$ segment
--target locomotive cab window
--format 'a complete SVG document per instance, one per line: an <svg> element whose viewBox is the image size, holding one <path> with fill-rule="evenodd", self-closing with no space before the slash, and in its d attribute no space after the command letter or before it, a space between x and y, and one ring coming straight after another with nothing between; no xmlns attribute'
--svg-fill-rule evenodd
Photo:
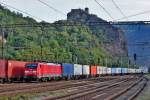
<svg viewBox="0 0 150 100"><path fill-rule="evenodd" d="M26 68L33 68L33 69L37 68L37 64L28 64L27 63Z"/></svg>

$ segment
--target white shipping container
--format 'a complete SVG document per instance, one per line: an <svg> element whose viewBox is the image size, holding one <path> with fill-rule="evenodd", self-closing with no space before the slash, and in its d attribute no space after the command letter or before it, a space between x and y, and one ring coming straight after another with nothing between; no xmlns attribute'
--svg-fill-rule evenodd
<svg viewBox="0 0 150 100"><path fill-rule="evenodd" d="M102 75L103 73L103 67L101 66L97 66L97 74Z"/></svg>
<svg viewBox="0 0 150 100"><path fill-rule="evenodd" d="M76 64L74 64L74 75L82 75L82 65Z"/></svg>
<svg viewBox="0 0 150 100"><path fill-rule="evenodd" d="M139 72L142 73L142 69L139 69Z"/></svg>
<svg viewBox="0 0 150 100"><path fill-rule="evenodd" d="M135 73L135 69L131 69L131 73Z"/></svg>
<svg viewBox="0 0 150 100"><path fill-rule="evenodd" d="M138 73L138 69L135 69L135 73Z"/></svg>
<svg viewBox="0 0 150 100"><path fill-rule="evenodd" d="M130 67L128 70L128 73L132 73L132 69Z"/></svg>
<svg viewBox="0 0 150 100"><path fill-rule="evenodd" d="M128 73L128 69L126 67L125 69L125 73Z"/></svg>
<svg viewBox="0 0 150 100"><path fill-rule="evenodd" d="M137 69L137 73L140 73L140 71L141 70Z"/></svg>
<svg viewBox="0 0 150 100"><path fill-rule="evenodd" d="M102 66L103 70L102 74L105 74L103 75L107 74L107 67L103 67Z"/></svg>
<svg viewBox="0 0 150 100"><path fill-rule="evenodd" d="M148 67L146 66L143 66L139 67L143 73L148 73Z"/></svg>
<svg viewBox="0 0 150 100"><path fill-rule="evenodd" d="M142 70L138 69L138 73L141 73L141 71Z"/></svg>
<svg viewBox="0 0 150 100"><path fill-rule="evenodd" d="M107 68L107 74L111 74L111 68Z"/></svg>
<svg viewBox="0 0 150 100"><path fill-rule="evenodd" d="M89 75L90 74L89 65L83 65L83 75Z"/></svg>

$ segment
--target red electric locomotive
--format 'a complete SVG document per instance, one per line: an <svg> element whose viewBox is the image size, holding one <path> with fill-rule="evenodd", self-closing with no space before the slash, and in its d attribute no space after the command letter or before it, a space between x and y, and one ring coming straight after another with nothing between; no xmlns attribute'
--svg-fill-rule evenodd
<svg viewBox="0 0 150 100"><path fill-rule="evenodd" d="M49 63L28 63L30 64L26 64L25 69L25 77L24 75L25 80L29 81L34 80L46 81L54 79L58 79L61 78L62 74L62 69L61 65L57 64Z"/></svg>

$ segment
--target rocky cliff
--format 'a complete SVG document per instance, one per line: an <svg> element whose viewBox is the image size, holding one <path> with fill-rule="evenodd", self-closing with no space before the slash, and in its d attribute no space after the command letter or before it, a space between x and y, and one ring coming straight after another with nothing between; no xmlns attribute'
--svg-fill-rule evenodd
<svg viewBox="0 0 150 100"><path fill-rule="evenodd" d="M113 26L106 21L100 18L93 14L91 14L89 13L89 9L87 8L83 9L85 10L81 9L72 9L67 15L67 19L68 21L81 22L83 24L87 25L95 36L99 38L99 42L100 42L102 47L111 55L119 56L124 55L124 56L127 55L127 44L125 36L123 31L120 29Z"/></svg>

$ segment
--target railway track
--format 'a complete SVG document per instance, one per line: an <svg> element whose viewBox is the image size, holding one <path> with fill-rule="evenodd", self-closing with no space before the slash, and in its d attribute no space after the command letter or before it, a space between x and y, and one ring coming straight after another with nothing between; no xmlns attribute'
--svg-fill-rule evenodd
<svg viewBox="0 0 150 100"><path fill-rule="evenodd" d="M11 83L10 87L9 84L6 84L7 87L0 87L0 96L14 96L20 94L20 95L28 93L28 94L33 93L43 93L50 92L58 94L56 93L58 93L59 95L52 96L44 99L49 100L53 100L58 99L62 100L69 97L69 99L74 99L87 98L87 94L89 97L89 94L97 93L98 91L102 91L108 88L118 87L120 83L128 83L128 81L132 81L132 82L138 79L137 77L133 76L125 76L121 78L118 76L114 77L100 77L88 79L79 80L75 80L63 81L56 82L40 83L32 83L30 84L26 83L22 83L23 85L20 84L20 82L18 87L15 83L14 85L15 85L14 87ZM60 91L68 91L64 93L62 93L61 96L58 92L62 92ZM81 95L85 94L84 95L84 96ZM80 96L80 98L77 97ZM92 97L91 95L90 97ZM73 98L74 97L76 98Z"/></svg>
<svg viewBox="0 0 150 100"><path fill-rule="evenodd" d="M138 96L139 93L143 90L146 85L148 80L144 77L145 78L141 78L143 79L137 81L131 85L127 87L121 91L119 92L115 92L117 93L107 98L106 100L114 100L112 99L119 100L132 100L137 96Z"/></svg>
<svg viewBox="0 0 150 100"><path fill-rule="evenodd" d="M104 85L104 84L102 85L98 84L91 88L92 87L88 87L84 86L86 88L84 89L83 87L78 90L78 91L70 93L71 94L55 97L51 98L47 98L43 100L115 100L113 99L121 100L132 100L141 90L140 88L137 92L136 89L138 87L144 88L144 87L146 83L146 79L144 78L130 78L132 79L127 79L114 82L113 81L108 83ZM127 91L129 95L130 93L130 96L126 96L127 94ZM123 99L122 95L123 96L125 95L124 99ZM132 93L130 92L132 89ZM120 91L122 92L117 92ZM126 94L124 94L125 92Z"/></svg>
<svg viewBox="0 0 150 100"><path fill-rule="evenodd" d="M112 77L108 76L106 77L100 77L92 78L77 80L70 80L66 81L62 80L60 81L56 81L42 82L36 82L24 83L18 82L20 83L12 83L4 84L0 84L0 90L3 88L17 88L17 87L21 88L19 87L24 88L22 87L27 88L33 86L39 86L39 87L43 85L49 84L54 85L64 84L65 82L65 84L68 83L80 82L85 81L89 81L94 80L92 81L96 80L97 82L97 80L104 81L115 79L119 78L117 77Z"/></svg>
<svg viewBox="0 0 150 100"><path fill-rule="evenodd" d="M53 91L61 89L70 88L70 87L83 86L88 84L92 84L97 81L99 82L100 81L107 81L117 79L115 78L91 78L92 79L74 80L69 81L57 82L52 83L50 82L46 83L28 84L20 85L19 83L19 86L14 85L16 86L5 87L4 89L4 87L0 87L0 96L15 95L19 93L38 93L46 91Z"/></svg>
<svg viewBox="0 0 150 100"><path fill-rule="evenodd" d="M54 97L51 98L51 97L44 99L47 100L57 100L57 99L61 100L76 99L81 99L79 98L85 99L85 98L87 95L89 99L89 95L90 95L99 91L101 91L108 88L115 86L117 86L117 85L122 83L123 82L127 82L129 80L133 80L133 78L129 79L124 79L112 80L108 82L101 82L89 85L81 86L74 88L76 89L72 88L72 90L76 90L70 93L69 94L69 91L67 95L65 95Z"/></svg>

